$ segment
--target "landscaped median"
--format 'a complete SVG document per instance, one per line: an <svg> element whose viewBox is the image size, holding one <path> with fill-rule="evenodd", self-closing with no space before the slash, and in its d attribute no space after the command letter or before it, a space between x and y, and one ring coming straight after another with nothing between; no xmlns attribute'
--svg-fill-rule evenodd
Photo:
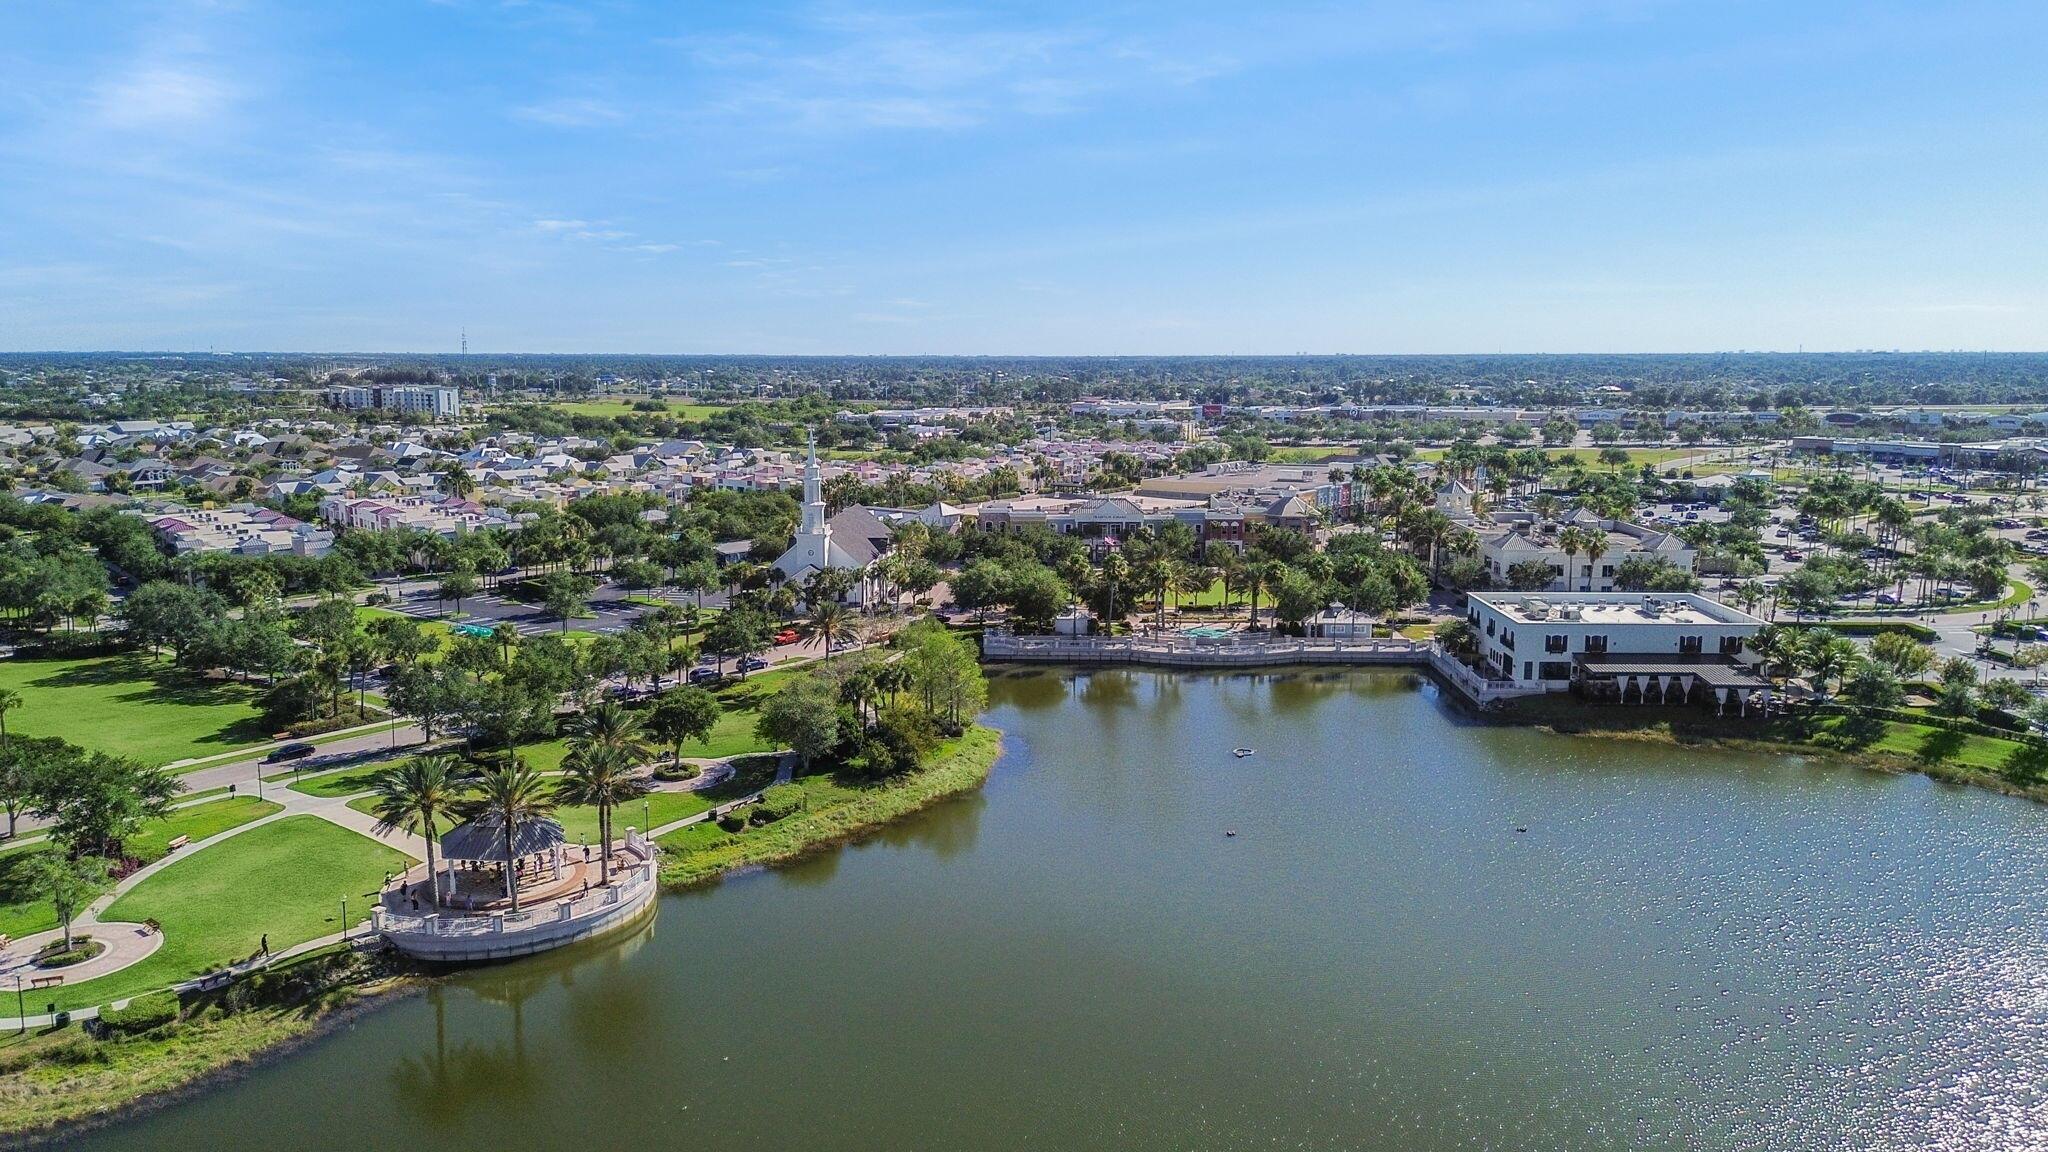
<svg viewBox="0 0 2048 1152"><path fill-rule="evenodd" d="M768 824L746 824L735 832L709 822L691 825L660 838L662 881L670 887L692 887L741 868L779 863L860 835L942 799L978 788L986 779L1002 749L998 731L977 725L960 737L944 742L924 767L874 783L843 780L829 771L799 777L791 786L802 791L802 807Z"/></svg>

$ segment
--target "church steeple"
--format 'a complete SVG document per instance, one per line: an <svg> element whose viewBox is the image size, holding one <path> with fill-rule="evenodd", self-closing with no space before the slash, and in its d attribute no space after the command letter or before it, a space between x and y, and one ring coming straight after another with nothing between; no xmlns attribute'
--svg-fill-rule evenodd
<svg viewBox="0 0 2048 1152"><path fill-rule="evenodd" d="M815 449L815 433L807 433L807 462L804 481L804 502L802 510L801 534L808 536L825 534L826 529L826 506L822 494L822 479Z"/></svg>

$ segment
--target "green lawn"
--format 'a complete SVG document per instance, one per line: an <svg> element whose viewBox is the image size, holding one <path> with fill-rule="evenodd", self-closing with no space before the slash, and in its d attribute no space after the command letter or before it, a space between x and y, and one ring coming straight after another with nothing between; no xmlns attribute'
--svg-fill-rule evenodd
<svg viewBox="0 0 2048 1152"><path fill-rule="evenodd" d="M352 795L369 790L371 779L391 763L385 761L353 766L329 772L305 776L287 785L291 790L318 797L338 797Z"/></svg>
<svg viewBox="0 0 2048 1152"><path fill-rule="evenodd" d="M195 844L211 837L282 810L281 804L251 796L240 795L175 809L164 820L147 823L138 834L127 840L125 846L129 854L149 864L168 854L166 844L182 834Z"/></svg>
<svg viewBox="0 0 2048 1152"><path fill-rule="evenodd" d="M246 797L236 797L175 809L165 819L148 823L125 844L130 854L147 864L166 856L168 841L182 834L195 843L280 810L281 805ZM36 843L0 851L0 932L15 938L57 927L57 917L46 904L24 892L28 869L46 844Z"/></svg>
<svg viewBox="0 0 2048 1152"><path fill-rule="evenodd" d="M18 691L23 704L6 718L10 733L60 737L86 748L126 756L157 766L265 742L274 734L258 713L255 687L197 679L138 654L77 659L13 659L0 662L0 686Z"/></svg>
<svg viewBox="0 0 2048 1152"><path fill-rule="evenodd" d="M1278 464L1314 464L1341 457L1351 457L1357 454L1357 449L1335 446L1322 445L1318 446L1285 446L1273 448L1266 462Z"/></svg>
<svg viewBox="0 0 2048 1152"><path fill-rule="evenodd" d="M197 976L218 966L254 955L265 932L274 951L340 930L340 905L347 898L351 922L367 910L386 873L398 871L413 863L405 854L314 816L293 816L246 832L164 868L113 903L105 919L136 922L154 918L164 927L164 944L145 961L122 971L39 996L32 1010L54 1001L62 1009L101 1003Z"/></svg>
<svg viewBox="0 0 2048 1152"><path fill-rule="evenodd" d="M57 927L57 919L50 907L28 891L32 869L46 845L38 843L12 847L0 852L0 934L18 938Z"/></svg>
<svg viewBox="0 0 2048 1152"><path fill-rule="evenodd" d="M554 402L547 406L578 415L610 417L648 414L635 412L632 407L633 400L641 398L612 398L595 400ZM693 421L702 420L724 410L727 406L683 403L675 401L666 401L667 412L680 419Z"/></svg>

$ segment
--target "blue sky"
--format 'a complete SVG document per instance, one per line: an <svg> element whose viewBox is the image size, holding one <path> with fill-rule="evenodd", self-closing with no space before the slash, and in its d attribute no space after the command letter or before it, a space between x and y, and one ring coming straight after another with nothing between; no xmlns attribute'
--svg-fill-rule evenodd
<svg viewBox="0 0 2048 1152"><path fill-rule="evenodd" d="M341 4L0 5L0 349L453 350L465 325L472 350L835 353L1252 353L2048 347L2048 4L1502 0L1498 2L875 5L352 0Z"/></svg>

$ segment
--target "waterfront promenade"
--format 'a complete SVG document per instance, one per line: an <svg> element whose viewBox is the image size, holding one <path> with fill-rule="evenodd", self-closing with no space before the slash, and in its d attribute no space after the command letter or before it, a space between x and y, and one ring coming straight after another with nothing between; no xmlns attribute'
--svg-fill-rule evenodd
<svg viewBox="0 0 2048 1152"><path fill-rule="evenodd" d="M983 635L983 658L992 661L1094 665L1142 665L1189 669L1247 668L1313 664L1408 666L1431 671L1470 701L1481 705L1532 693L1530 689L1483 677L1429 641L1403 637L1347 638L1296 637L1235 632L1216 637L1178 633L1135 633L1124 636L1075 636L1023 635L992 629Z"/></svg>

